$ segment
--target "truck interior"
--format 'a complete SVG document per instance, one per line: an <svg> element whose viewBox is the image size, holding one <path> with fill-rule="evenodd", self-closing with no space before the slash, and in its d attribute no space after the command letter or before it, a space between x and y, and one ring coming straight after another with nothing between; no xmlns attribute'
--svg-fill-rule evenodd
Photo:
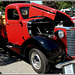
<svg viewBox="0 0 75 75"><path fill-rule="evenodd" d="M16 9L8 9L8 19L13 20L18 20L19 18L19 17L18 13ZM10 18L10 16L11 16L11 17Z"/></svg>

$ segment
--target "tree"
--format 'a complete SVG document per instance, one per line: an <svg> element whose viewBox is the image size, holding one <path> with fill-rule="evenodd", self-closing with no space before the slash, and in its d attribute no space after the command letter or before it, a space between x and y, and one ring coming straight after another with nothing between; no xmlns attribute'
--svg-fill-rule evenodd
<svg viewBox="0 0 75 75"><path fill-rule="evenodd" d="M75 1L43 1L43 4L47 6L49 6L53 8L60 9L70 8L74 3L75 5Z"/></svg>
<svg viewBox="0 0 75 75"><path fill-rule="evenodd" d="M54 1L43 1L43 5L45 5L53 8L57 8L56 4L57 5L58 4Z"/></svg>
<svg viewBox="0 0 75 75"><path fill-rule="evenodd" d="M57 3L57 8L60 9L70 8L72 6L72 2L70 1L59 1L55 2Z"/></svg>

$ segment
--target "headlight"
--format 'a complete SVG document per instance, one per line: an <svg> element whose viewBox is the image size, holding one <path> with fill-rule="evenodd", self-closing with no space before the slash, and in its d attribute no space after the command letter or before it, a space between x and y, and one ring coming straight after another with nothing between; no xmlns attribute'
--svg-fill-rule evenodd
<svg viewBox="0 0 75 75"><path fill-rule="evenodd" d="M58 31L58 36L59 38L63 38L64 36L64 32L61 30Z"/></svg>

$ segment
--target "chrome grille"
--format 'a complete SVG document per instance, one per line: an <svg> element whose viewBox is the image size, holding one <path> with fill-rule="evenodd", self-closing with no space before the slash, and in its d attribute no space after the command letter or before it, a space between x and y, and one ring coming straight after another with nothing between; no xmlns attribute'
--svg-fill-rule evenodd
<svg viewBox="0 0 75 75"><path fill-rule="evenodd" d="M67 30L67 53L72 56L75 56L75 30Z"/></svg>

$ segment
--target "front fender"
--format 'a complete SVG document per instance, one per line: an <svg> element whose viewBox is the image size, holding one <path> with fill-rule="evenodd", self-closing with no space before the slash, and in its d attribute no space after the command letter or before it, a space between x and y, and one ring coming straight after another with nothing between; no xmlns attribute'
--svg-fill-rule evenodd
<svg viewBox="0 0 75 75"><path fill-rule="evenodd" d="M50 51L56 48L57 46L58 48L58 45L50 39L49 39L42 37L32 37L35 39L47 50Z"/></svg>
<svg viewBox="0 0 75 75"><path fill-rule="evenodd" d="M53 62L58 56L58 54L59 56L61 52L59 48L59 45L55 42L50 39L48 39L44 37L36 36L38 37L32 37L25 41L22 46L23 50L22 48L22 53L27 54L31 48L35 47L39 49L40 51L44 53L44 54L49 60Z"/></svg>

